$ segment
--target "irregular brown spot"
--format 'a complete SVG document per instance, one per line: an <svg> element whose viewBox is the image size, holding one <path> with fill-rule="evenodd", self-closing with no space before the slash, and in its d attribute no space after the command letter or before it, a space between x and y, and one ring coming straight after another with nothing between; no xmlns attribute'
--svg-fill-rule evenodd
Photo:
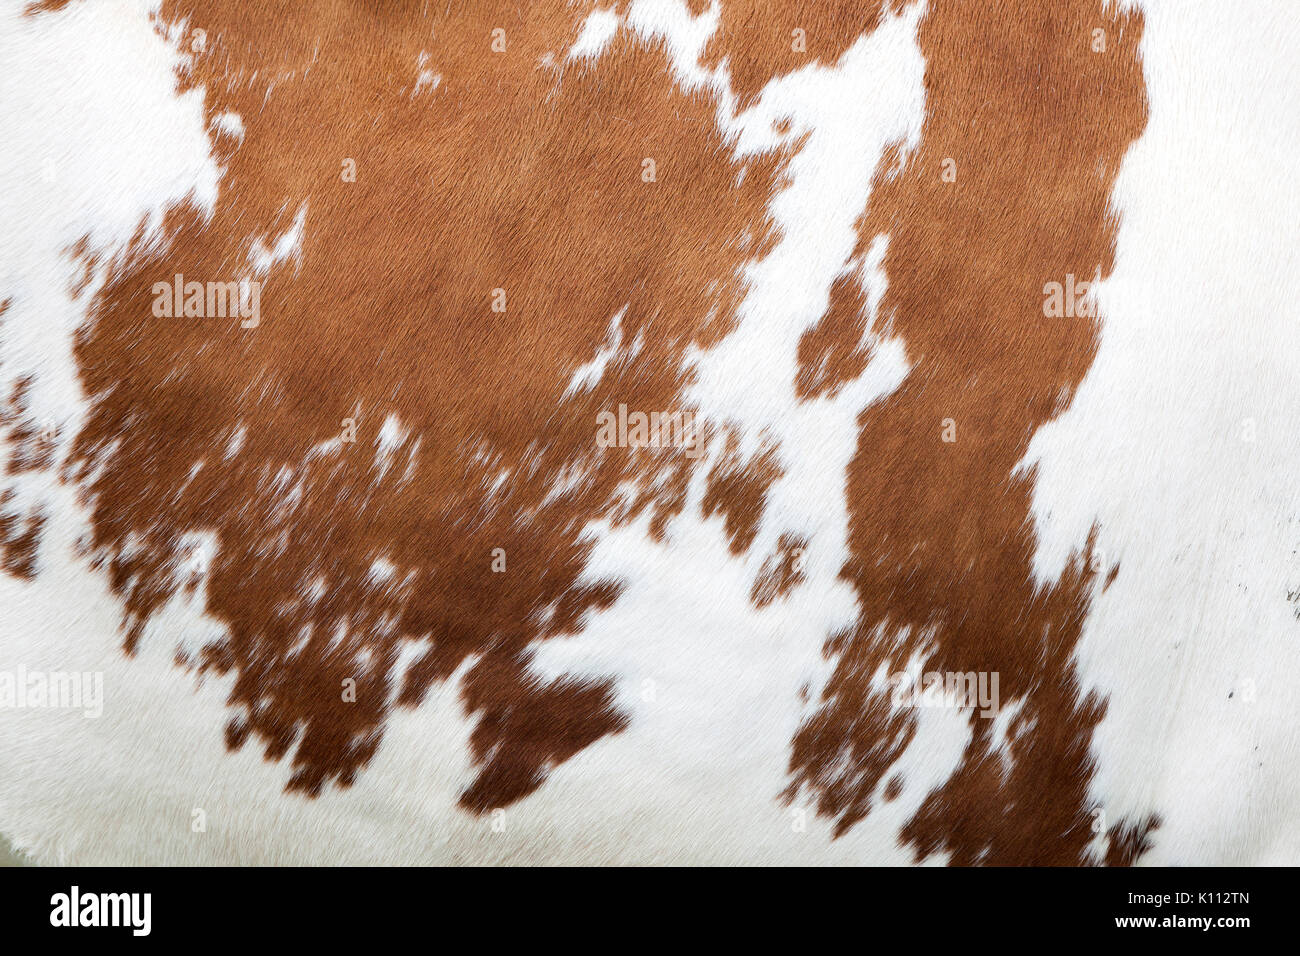
<svg viewBox="0 0 1300 956"><path fill-rule="evenodd" d="M1030 509L1033 475L1012 475L1036 429L1065 407L1096 353L1096 321L1043 317L1044 283L1111 272L1116 224L1108 199L1124 151L1145 127L1146 101L1138 54L1143 18L1093 0L1043 4L932 1L918 31L926 66L927 114L919 144L896 177L886 157L859 233L858 256L878 234L888 234L886 312L906 348L912 371L893 396L863 413L858 453L849 468L850 559L843 573L856 589L865 612L858 624L827 645L837 664L818 708L793 741L791 795L807 788L841 833L868 814L876 785L915 735L915 717L872 688L870 678L883 665L899 671L911 652L926 650L925 670L999 672L1002 702L1023 700L1018 720L1035 728L1009 742L1009 773L992 749L990 720L973 717L974 734L959 770L927 799L902 835L920 857L946 850L954 863L1078 864L1092 835L1086 807L1091 735L1105 708L1080 688L1072 656L1095 580L1082 553L1051 587L1036 588L1030 567L1035 545ZM1091 52L1092 30L1105 29L1105 53ZM940 179L947 158L956 160L956 182ZM942 441L942 422L954 421L957 441ZM841 339L856 336L855 323L839 321ZM842 315L856 314L851 296Z"/></svg>
<svg viewBox="0 0 1300 956"><path fill-rule="evenodd" d="M23 11L23 15L30 17L42 13L56 12L63 9L70 4L73 0L29 0Z"/></svg>
<svg viewBox="0 0 1300 956"><path fill-rule="evenodd" d="M803 400L834 396L841 388L862 374L873 356L874 346L879 337L890 335L894 331L887 315L880 317L872 315L872 306L863 283L868 265L863 246L850 259L832 284L827 310L816 325L806 331L800 339L798 354L799 368L795 380L796 394ZM878 165L875 181L897 178L902 173L904 161L901 143L887 145ZM856 223L859 233L868 228L865 215Z"/></svg>
<svg viewBox="0 0 1300 956"><path fill-rule="evenodd" d="M891 802L897 798L901 794L903 787L903 782L901 776L895 775L889 781L883 793L883 799L887 802Z"/></svg>
<svg viewBox="0 0 1300 956"><path fill-rule="evenodd" d="M723 0L719 25L706 47L702 59L705 67L715 67L725 60L729 69L732 87L742 108L754 101L768 81L814 63L833 64L859 37L874 30L887 12L900 12L907 0L795 0L774 4L767 0Z"/></svg>
<svg viewBox="0 0 1300 956"><path fill-rule="evenodd" d="M54 459L56 431L49 427L39 427L30 414L28 398L35 379L29 375L23 375L16 380L7 403L0 407L0 429L7 429L8 456L3 468L6 474L13 474L52 467Z"/></svg>
<svg viewBox="0 0 1300 956"><path fill-rule="evenodd" d="M731 552L739 555L748 549L754 538L765 507L766 496L771 484L785 474L774 447L769 446L747 459L743 459L733 436L728 435L726 449L710 473L701 509L704 518L719 514L723 516Z"/></svg>
<svg viewBox="0 0 1300 956"><path fill-rule="evenodd" d="M273 761L293 754L290 788L314 794L331 782L348 785L379 747L389 706L418 704L428 688L474 660L461 686L480 774L461 800L475 812L517 799L541 784L549 767L626 722L613 703L612 678L540 680L527 669L532 642L581 628L585 615L613 601L620 582L578 583L590 546L579 538L587 521L653 510L658 529L681 504L691 461L675 449L645 453L595 447L596 413L618 407L676 409L688 347L707 347L728 330L740 295L739 267L774 241L766 209L785 155L738 161L715 125L716 104L705 90L686 93L672 81L664 49L623 30L594 62L562 64L592 3L363 4L331 3L166 3L160 19L207 31L185 84L206 87L206 116L240 115L243 140L213 133L225 175L211 216L187 206L169 215L167 249L140 246L100 294L76 352L88 392L99 398L74 452L93 493L93 544L130 616L129 652L144 622L179 586L173 574L181 535L203 528L217 535L221 548L207 575L208 611L229 626L229 637L206 649L199 666L235 673L227 741L235 749L256 738ZM237 281L258 238L270 247L305 208L302 248L263 277L257 328L228 319L155 319L151 311L155 281ZM574 369L592 358L620 309L626 337L644 341L636 360L610 364L597 387L564 397ZM394 415L402 436L381 455L380 429ZM642 489L631 506L616 492L623 481ZM351 419L357 441L330 447ZM416 661L401 671L398 656L414 644ZM644 159L656 161L654 181L643 180ZM355 703L341 698L347 680L355 681ZM385 580L371 573L377 560L392 569Z"/></svg>
<svg viewBox="0 0 1300 956"><path fill-rule="evenodd" d="M1133 866L1141 855L1151 849L1153 845L1151 835L1160 825L1159 815L1152 815L1137 821L1128 822L1108 829L1109 842L1105 864L1111 866Z"/></svg>
<svg viewBox="0 0 1300 956"><path fill-rule="evenodd" d="M28 399L34 380L29 374L16 378L6 403L0 406L0 436L8 447L0 475L13 475L52 466L54 459L53 430L37 428L30 415ZM12 488L0 487L0 570L27 580L36 575L37 559L42 534L49 516L42 507L24 503ZM0 301L0 319L6 313L9 301Z"/></svg>
<svg viewBox="0 0 1300 956"><path fill-rule="evenodd" d="M0 569L19 578L30 579L34 577L37 569L36 561L42 532L48 517L44 511L37 509L18 511L13 492L0 490Z"/></svg>
<svg viewBox="0 0 1300 956"><path fill-rule="evenodd" d="M524 660L498 661L496 666L509 669L505 674L487 666L473 669L466 684L466 696L471 708L483 714L470 740L475 756L484 769L462 799L462 804L474 812L483 812L520 798L539 786L547 770L577 753L603 735L624 729L628 719L614 708L612 681L596 682L562 678L546 683L526 673ZM604 715L604 722L590 720L592 714Z"/></svg>
<svg viewBox="0 0 1300 956"><path fill-rule="evenodd" d="M808 545L808 538L787 533L781 536L774 552L767 557L755 580L750 597L752 603L758 608L762 608L783 597L805 580L803 565L803 555Z"/></svg>
<svg viewBox="0 0 1300 956"><path fill-rule="evenodd" d="M854 267L840 275L832 285L828 309L816 325L805 332L801 338L798 351L799 369L795 382L797 395L802 400L834 395L844 385L858 378L866 368L872 356L870 345L863 340L869 324L868 303L857 272Z"/></svg>

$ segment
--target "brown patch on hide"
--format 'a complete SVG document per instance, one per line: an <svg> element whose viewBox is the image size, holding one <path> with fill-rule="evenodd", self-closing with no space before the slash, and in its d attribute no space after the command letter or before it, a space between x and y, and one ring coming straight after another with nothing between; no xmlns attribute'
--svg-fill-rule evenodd
<svg viewBox="0 0 1300 956"><path fill-rule="evenodd" d="M0 491L0 570L22 579L34 578L37 568L36 561L41 535L48 516L41 510L18 511L12 491Z"/></svg>
<svg viewBox="0 0 1300 956"><path fill-rule="evenodd" d="M754 539L765 508L766 495L772 483L782 477L784 472L774 448L768 447L746 460L742 459L734 437L728 436L726 448L720 460L710 472L707 487L701 503L701 512L705 518L718 514L723 516L731 553L738 555L746 551Z"/></svg>
<svg viewBox="0 0 1300 956"><path fill-rule="evenodd" d="M863 342L868 326L868 304L856 268L839 276L832 285L828 309L816 325L805 332L800 340L798 352L799 368L796 378L796 393L802 401L826 396L833 397L840 388L859 377L865 370L871 358L871 348Z"/></svg>
<svg viewBox="0 0 1300 956"><path fill-rule="evenodd" d="M873 31L887 12L899 12L906 4L905 0L796 0L774 3L769 0L722 0L720 22L705 49L701 63L711 69L726 60L738 104L743 109L754 102L768 81L815 63L833 65L860 37Z"/></svg>
<svg viewBox="0 0 1300 956"><path fill-rule="evenodd" d="M243 141L213 133L225 173L210 217L188 206L170 214L166 250L141 246L101 293L76 353L95 406L74 452L84 474L105 461L92 485L94 545L129 613L128 651L177 586L171 573L182 534L205 528L221 542L207 577L208 609L231 633L204 652L200 666L235 674L227 741L235 749L256 738L273 761L292 754L291 789L315 794L331 782L348 785L378 749L391 704L413 706L472 657L462 688L479 773L461 803L478 812L531 793L554 765L627 722L614 706L613 677L541 680L527 669L533 642L582 628L585 615L614 601L620 582L578 583L591 546L579 534L590 519L629 520L649 508L659 529L681 504L691 460L677 450L598 449L596 413L618 407L679 411L683 355L724 335L742 292L738 269L773 242L766 207L785 155L737 161L715 125L716 105L704 90L687 94L672 82L665 51L622 30L596 60L561 63L592 5L563 2L447 4L231 3L167 2L160 18L208 34L185 85L206 86L206 116L241 115ZM262 277L259 325L244 329L237 318L154 318L154 282L240 280L255 239L271 247L305 207L302 248ZM572 373L599 350L611 317L624 308L623 334L644 343L635 360L610 364L597 387L564 397ZM380 431L389 415L399 423L396 441L381 446ZM642 490L630 507L617 493L622 482ZM353 419L356 443L330 445ZM643 159L656 159L656 180L643 182ZM505 52L492 51L495 29L504 29ZM355 681L355 702L342 700L347 680ZM413 648L414 662L400 670L399 654Z"/></svg>
<svg viewBox="0 0 1300 956"><path fill-rule="evenodd" d="M56 431L51 428L40 428L30 415L28 396L34 383L34 377L27 375L16 379L6 406L0 408L0 429L7 429L7 442L9 446L9 453L4 465L4 472L9 475L53 467L54 461Z"/></svg>
<svg viewBox="0 0 1300 956"><path fill-rule="evenodd" d="M23 15L29 17L42 13L56 12L63 9L70 4L73 0L32 0L24 7Z"/></svg>
<svg viewBox="0 0 1300 956"><path fill-rule="evenodd" d="M872 306L863 283L869 268L866 251L870 243L860 244L858 255L853 256L832 284L827 310L815 326L805 331L800 340L798 354L799 366L795 382L796 394L803 400L834 396L841 388L861 375L871 360L876 336L893 333L888 321L872 314ZM877 183L900 175L905 164L901 143L891 143L886 148L878 164L875 179ZM857 224L860 235L867 225L863 216ZM879 322L880 328L873 328L873 321Z"/></svg>
<svg viewBox="0 0 1300 956"><path fill-rule="evenodd" d="M461 801L471 811L483 813L524 796L542 784L546 770L564 761L605 734L622 730L629 720L615 709L612 681L598 682L564 678L546 682L526 673L526 661L496 659L493 666L480 666L471 671L466 683L466 696L479 704L483 715L471 738L471 748L483 769ZM610 724L595 724L588 718L592 714L609 714Z"/></svg>
<svg viewBox="0 0 1300 956"><path fill-rule="evenodd" d="M755 580L750 597L751 602L758 608L762 608L784 597L805 580L803 565L803 554L809 543L806 538L786 533L780 537L776 550L766 559Z"/></svg>
<svg viewBox="0 0 1300 956"><path fill-rule="evenodd" d="M28 397L34 381L29 374L15 380L8 399L0 408L0 434L8 448L0 475L15 475L52 466L54 459L53 430L38 429L30 416ZM31 579L36 575L39 544L49 516L42 508L22 505L18 494L13 489L0 487L0 570L22 579ZM0 302L0 318L4 315L8 305L8 300Z"/></svg>
<svg viewBox="0 0 1300 956"><path fill-rule="evenodd" d="M1139 821L1128 822L1112 827L1108 830L1109 843L1105 862L1109 866L1133 866L1141 855L1153 847L1152 833L1160 824L1159 815L1151 815Z"/></svg>
<svg viewBox="0 0 1300 956"><path fill-rule="evenodd" d="M927 115L920 143L895 178L882 162L855 255L862 255L878 233L890 236L884 267L889 283L881 308L904 343L912 370L896 392L862 414L858 453L848 470L851 557L842 574L855 586L864 610L860 622L827 644L837 664L815 712L793 740L791 797L806 788L842 834L870 812L875 788L915 735L916 717L870 684L878 668L900 672L913 652L923 652L925 671L999 672L1001 701L1023 700L1016 726L1034 728L1009 741L1009 770L993 747L992 720L972 716L973 736L957 773L929 796L902 834L920 857L945 851L956 864L1072 864L1082 862L1092 836L1087 801L1091 735L1105 707L1079 687L1073 656L1095 577L1080 553L1059 580L1039 590L1030 571L1035 545L1030 509L1033 475L1012 474L1036 429L1065 407L1095 355L1098 328L1095 319L1043 317L1044 283L1111 272L1117 225L1107 203L1122 156L1146 124L1146 100L1138 53L1143 18L1088 0L1050 4L932 1L918 31L926 66ZM957 182L940 181L945 158L957 161ZM1091 52L1092 29L1105 29L1106 52ZM957 442L942 441L944 419L956 421ZM854 323L840 322L841 337L856 336Z"/></svg>
<svg viewBox="0 0 1300 956"><path fill-rule="evenodd" d="M903 787L903 781L900 775L894 775L889 781L882 795L884 802L891 802L896 799L901 795Z"/></svg>

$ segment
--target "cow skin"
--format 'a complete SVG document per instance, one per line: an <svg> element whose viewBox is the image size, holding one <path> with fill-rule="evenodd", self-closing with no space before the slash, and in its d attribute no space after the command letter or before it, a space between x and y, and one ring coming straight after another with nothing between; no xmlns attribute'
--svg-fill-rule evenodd
<svg viewBox="0 0 1300 956"><path fill-rule="evenodd" d="M1290 0L511 0L9 0L0 9L0 829L32 861L53 864L1296 864L1300 855L1300 633L1300 9Z"/></svg>

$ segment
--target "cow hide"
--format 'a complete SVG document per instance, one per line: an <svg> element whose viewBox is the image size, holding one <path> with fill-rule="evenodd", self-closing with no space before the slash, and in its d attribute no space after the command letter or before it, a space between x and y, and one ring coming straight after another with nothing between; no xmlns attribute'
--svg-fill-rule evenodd
<svg viewBox="0 0 1300 956"><path fill-rule="evenodd" d="M0 832L38 863L1097 864L1300 863L1300 630L1300 16L1293 3L909 0L43 0L0 10Z"/></svg>

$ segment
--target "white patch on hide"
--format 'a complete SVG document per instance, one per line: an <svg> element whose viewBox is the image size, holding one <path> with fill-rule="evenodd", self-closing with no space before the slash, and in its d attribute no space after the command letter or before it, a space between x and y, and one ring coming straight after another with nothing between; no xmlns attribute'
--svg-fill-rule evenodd
<svg viewBox="0 0 1300 956"><path fill-rule="evenodd" d="M619 24L618 14L612 9L599 9L588 15L578 38L570 49L568 55L568 59L593 58L599 56L616 32Z"/></svg>

